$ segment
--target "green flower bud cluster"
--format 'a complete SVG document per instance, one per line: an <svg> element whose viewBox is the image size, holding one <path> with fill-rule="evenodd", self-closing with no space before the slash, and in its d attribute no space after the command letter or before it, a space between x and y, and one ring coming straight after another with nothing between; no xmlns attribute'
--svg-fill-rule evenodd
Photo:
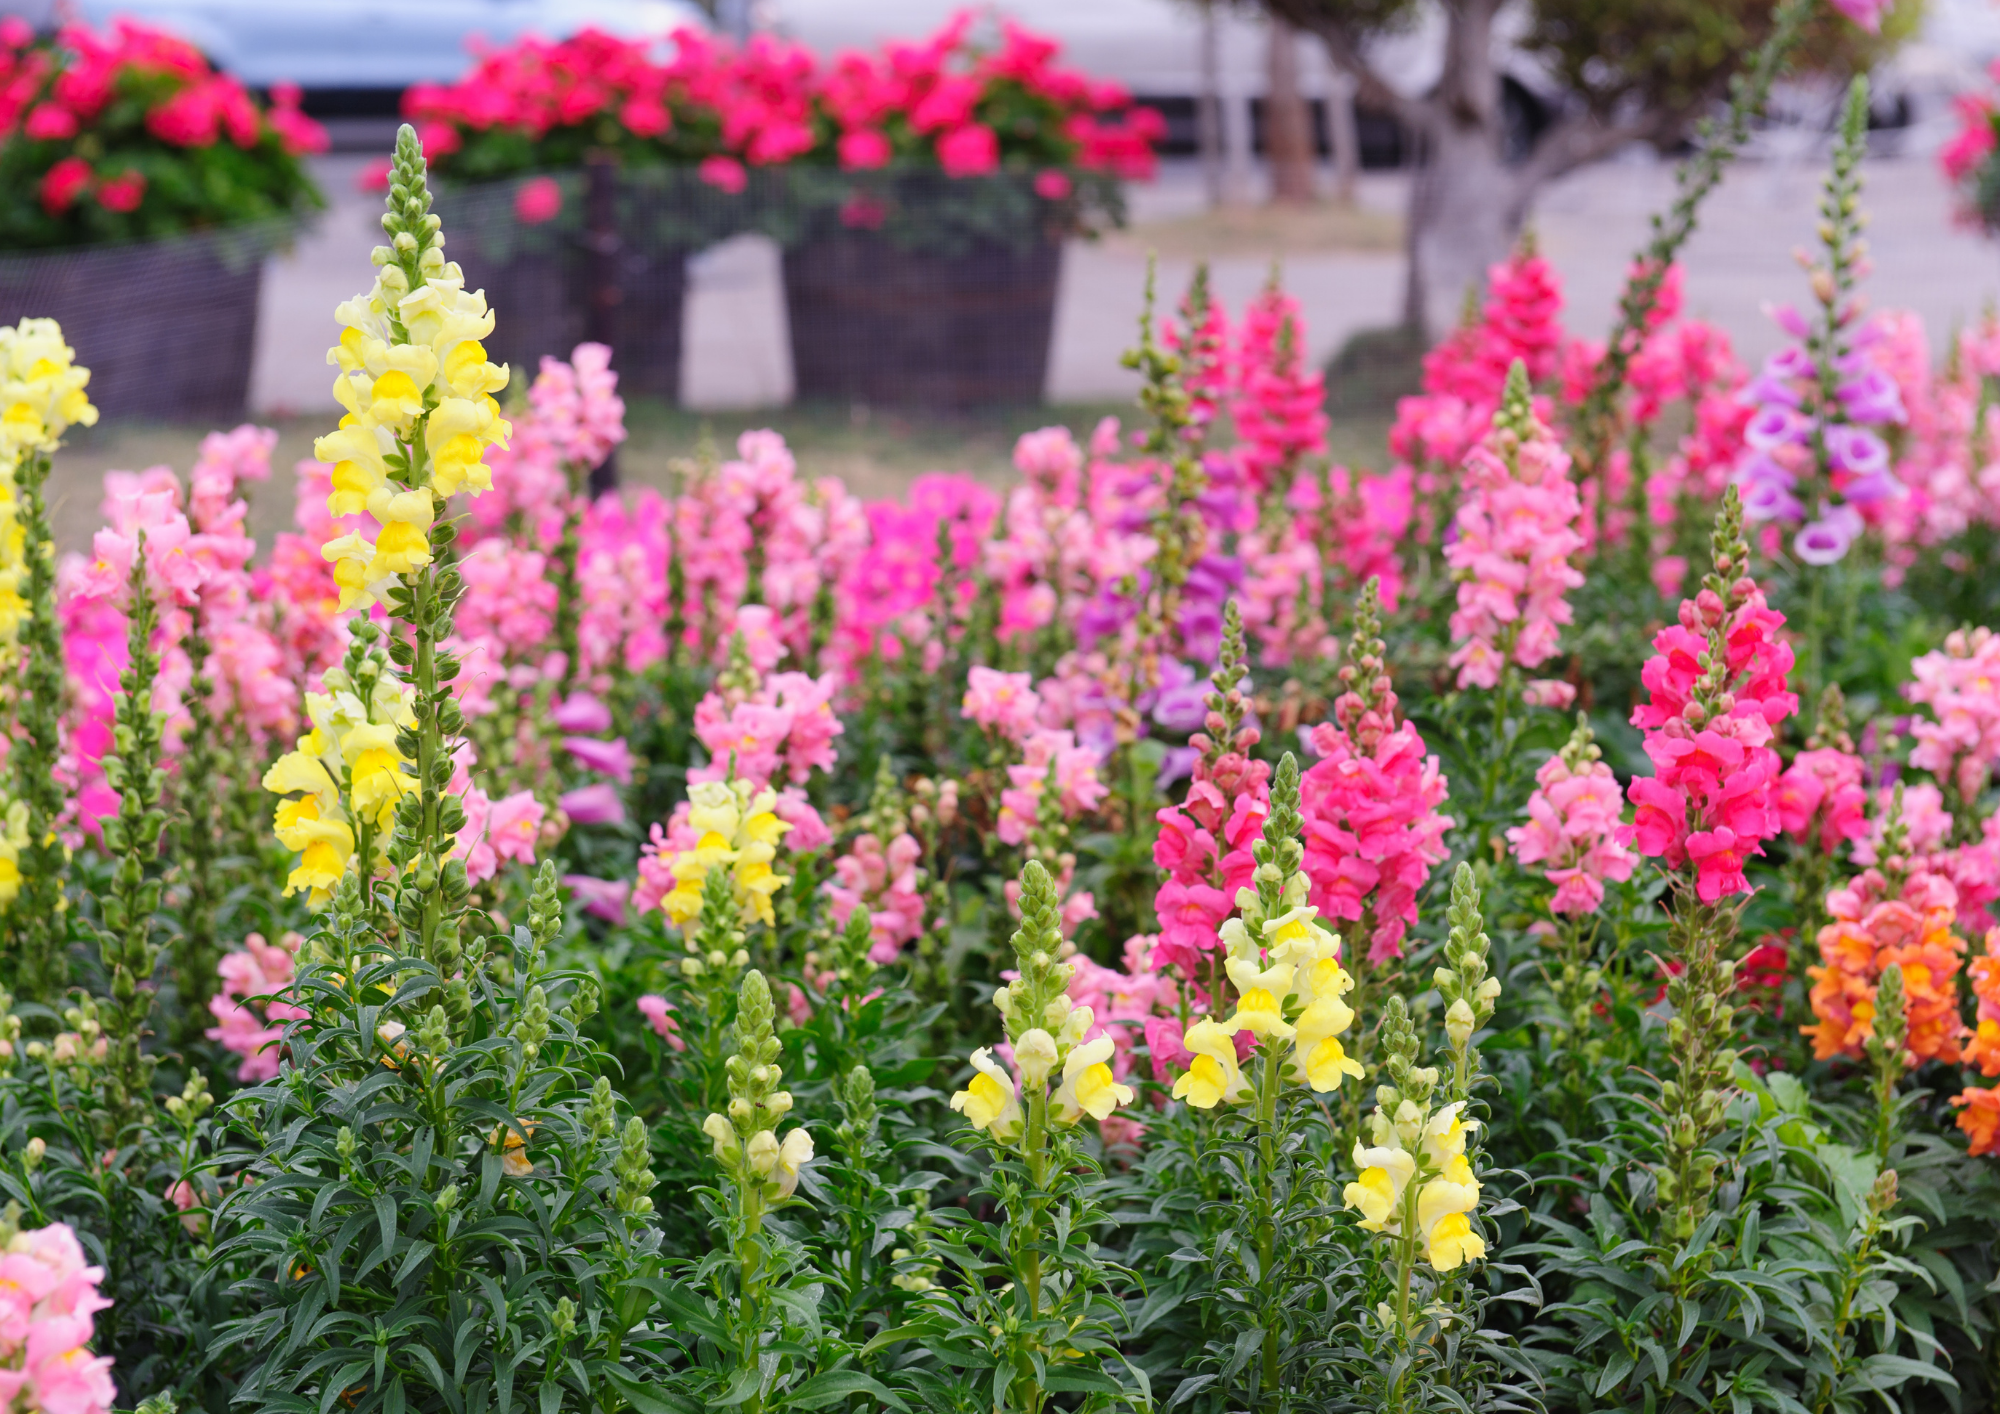
<svg viewBox="0 0 2000 1414"><path fill-rule="evenodd" d="M1020 902L1021 922L1011 939L1020 976L996 991L994 1001L1003 1019L1009 1038L1017 1044L1032 1031L1040 1030L1052 1036L1060 1032L1073 1010L1066 989L1075 971L1074 965L1058 960L1062 942L1059 895L1053 877L1039 860L1030 860L1022 870Z"/></svg>
<svg viewBox="0 0 2000 1414"><path fill-rule="evenodd" d="M727 1113L710 1113L702 1127L713 1143L716 1160L743 1195L743 1212L749 1226L755 1226L766 1204L788 1199L796 1188L801 1167L813 1156L812 1140L806 1130L797 1127L781 1139L775 1130L794 1106L792 1094L780 1087L783 1073L777 1062L781 1049L775 1033L775 1006L769 984L761 972L753 969L744 975L735 1025L736 1051L724 1062L729 1098Z"/></svg>
<svg viewBox="0 0 2000 1414"><path fill-rule="evenodd" d="M1444 1026L1456 1061L1452 1099L1468 1100L1471 1077L1479 1070L1479 1055L1471 1045L1472 1034L1490 1019L1502 987L1498 979L1487 974L1490 940L1483 928L1480 893L1471 864L1461 861L1454 875L1448 916L1449 930L1444 952L1445 964L1434 971L1434 980L1446 1008Z"/></svg>

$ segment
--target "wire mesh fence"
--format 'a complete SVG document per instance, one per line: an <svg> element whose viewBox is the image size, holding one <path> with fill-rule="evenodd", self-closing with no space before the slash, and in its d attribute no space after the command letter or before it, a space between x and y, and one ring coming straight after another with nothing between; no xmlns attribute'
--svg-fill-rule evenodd
<svg viewBox="0 0 2000 1414"><path fill-rule="evenodd" d="M800 399L946 408L1039 401L1045 384L1063 235L1081 219L1084 197L1042 195L1026 175L955 179L933 172L885 171L855 174L808 168L750 173L739 190L721 190L687 169L619 169L608 166L440 190L438 201L452 256L500 314L491 354L531 371L543 355L564 356L582 338L608 343L625 388L672 400L680 390L687 257L734 235L761 233L781 246L795 390Z"/></svg>
<svg viewBox="0 0 2000 1414"><path fill-rule="evenodd" d="M58 320L80 363L93 370L89 394L103 417L151 421L221 421L240 415L245 406L253 360L264 259L297 234L297 222L283 220L194 233L166 240L38 252L0 254L0 323L41 316Z"/></svg>

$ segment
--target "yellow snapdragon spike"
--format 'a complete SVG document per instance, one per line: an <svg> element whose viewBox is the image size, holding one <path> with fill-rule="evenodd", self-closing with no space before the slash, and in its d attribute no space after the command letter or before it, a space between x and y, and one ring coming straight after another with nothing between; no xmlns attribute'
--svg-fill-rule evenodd
<svg viewBox="0 0 2000 1414"><path fill-rule="evenodd" d="M1318 909L1312 906L1300 906L1265 922L1263 930L1266 955L1272 962L1306 966L1319 959L1330 959L1337 955L1338 938L1316 922Z"/></svg>
<svg viewBox="0 0 2000 1414"><path fill-rule="evenodd" d="M353 808L358 816L374 819L381 830L388 830L393 822L395 805L405 793L416 788L416 782L403 768L408 764L396 744L397 729L391 725L367 723L351 728L342 739L342 750L351 774Z"/></svg>
<svg viewBox="0 0 2000 1414"><path fill-rule="evenodd" d="M301 860L288 879L284 895L289 896L303 889L309 890L309 901L315 906L323 906L344 875L354 852L353 833L343 821L315 820L297 822L292 834L298 843L291 846L301 850Z"/></svg>
<svg viewBox="0 0 2000 1414"><path fill-rule="evenodd" d="M20 851L28 845L27 806L25 801L14 801L8 806L4 816L4 829L0 829L0 905L10 904L17 896L23 879L19 866Z"/></svg>
<svg viewBox="0 0 2000 1414"><path fill-rule="evenodd" d="M59 324L53 319L25 319L13 326L0 326L0 460L11 466L25 453L52 451L68 427L94 425L99 415L84 391L90 379L90 370L74 364L74 351L66 344Z"/></svg>
<svg viewBox="0 0 2000 1414"><path fill-rule="evenodd" d="M1431 1230L1427 1240L1427 1259L1435 1269L1441 1272L1450 1272L1465 1262L1482 1259L1486 1251L1484 1240L1472 1230L1467 1214L1454 1212L1447 1215Z"/></svg>
<svg viewBox="0 0 2000 1414"><path fill-rule="evenodd" d="M1364 1071L1360 1064L1347 1056L1342 1043L1337 1037L1329 1035L1318 1040L1309 1047L1299 1043L1295 1052L1295 1065L1305 1075L1308 1085L1317 1093L1325 1093L1338 1090L1344 1078L1363 1079Z"/></svg>
<svg viewBox="0 0 2000 1414"><path fill-rule="evenodd" d="M433 473L433 486L439 495L448 497L469 488L476 493L491 490L491 472L482 462L484 448L477 438L469 433L460 433L447 439L434 450Z"/></svg>
<svg viewBox="0 0 2000 1414"><path fill-rule="evenodd" d="M725 845L735 838L741 818L736 794L726 782L712 781L698 784L689 788L690 812L688 822L691 829L700 837L715 837Z"/></svg>
<svg viewBox="0 0 2000 1414"><path fill-rule="evenodd" d="M775 1185L777 1198L781 1200L790 1198L797 1189L801 1169L814 1155L813 1140L805 1128L795 1128L787 1134L779 1147L770 1177Z"/></svg>
<svg viewBox="0 0 2000 1414"><path fill-rule="evenodd" d="M1253 987L1241 993L1236 1012L1224 1026L1231 1032L1247 1029L1262 1037L1284 1039L1294 1035L1294 1028L1284 1020L1279 1000L1270 990L1260 987Z"/></svg>
<svg viewBox="0 0 2000 1414"><path fill-rule="evenodd" d="M1415 1158L1405 1150L1387 1145L1364 1146L1356 1142L1352 1158L1360 1174L1358 1180L1344 1186L1343 1199L1348 1207L1363 1214L1361 1225L1365 1230L1395 1232L1400 1227L1396 1215L1407 1185L1415 1173Z"/></svg>
<svg viewBox="0 0 2000 1414"><path fill-rule="evenodd" d="M1208 1109L1225 1101L1233 1103L1247 1093L1248 1087L1237 1061L1232 1031L1205 1017L1188 1027L1182 1043L1194 1056L1189 1070L1177 1079L1171 1095L1176 1099L1184 1099L1195 1108Z"/></svg>
<svg viewBox="0 0 2000 1414"><path fill-rule="evenodd" d="M1072 1048L1064 1063L1062 1084L1050 1099L1057 1116L1063 1123L1076 1123L1085 1113L1100 1121L1108 1117L1120 1106L1131 1104L1136 1096L1131 1088L1117 1082L1109 1063L1115 1045L1109 1036L1100 1036L1094 1040Z"/></svg>
<svg viewBox="0 0 2000 1414"><path fill-rule="evenodd" d="M1430 1118L1425 1127L1423 1141L1427 1155L1433 1164L1440 1168L1448 1168L1453 1160L1462 1160L1469 1133L1479 1127L1479 1121L1461 1118L1465 1102L1456 1102L1445 1106Z"/></svg>
<svg viewBox="0 0 2000 1414"><path fill-rule="evenodd" d="M264 790L278 794L304 792L315 805L315 817L331 813L339 807L340 788L316 752L309 753L305 746L315 733L301 740L299 749L284 755L266 771L261 783Z"/></svg>
<svg viewBox="0 0 2000 1414"><path fill-rule="evenodd" d="M1013 1079L993 1060L990 1048L979 1048L969 1058L976 1072L967 1089L956 1092L951 1098L950 1107L966 1116L975 1129L990 1132L1003 1142L1018 1133L1023 1117Z"/></svg>
<svg viewBox="0 0 2000 1414"><path fill-rule="evenodd" d="M677 883L676 887L662 897L662 908L677 926L684 928L699 915L701 906L701 888L698 879Z"/></svg>

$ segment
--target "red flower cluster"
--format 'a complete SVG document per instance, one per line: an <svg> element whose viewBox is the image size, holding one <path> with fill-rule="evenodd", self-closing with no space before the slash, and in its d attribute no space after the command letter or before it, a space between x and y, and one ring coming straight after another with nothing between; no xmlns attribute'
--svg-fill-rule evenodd
<svg viewBox="0 0 2000 1414"><path fill-rule="evenodd" d="M273 87L271 109L263 111L234 77L214 71L197 47L169 33L120 18L103 34L82 25L64 26L51 46L37 43L33 31L17 17L0 22L0 140L58 144L94 137L93 152L57 156L42 178L38 192L42 207L52 215L64 213L88 192L107 210L126 214L139 208L148 186L144 173L105 157L103 137L92 131L116 97L125 94L143 100L145 132L180 150L210 148L225 138L238 148L250 151L273 136L289 155L323 151L328 143L323 129L299 110L299 89L286 84Z"/></svg>
<svg viewBox="0 0 2000 1414"><path fill-rule="evenodd" d="M1677 871L1693 864L1697 895L1704 904L1749 889L1743 867L1782 826L1779 799L1780 758L1770 745L1776 726L1798 710L1797 697L1785 687L1794 653L1776 634L1784 617L1769 608L1756 584L1745 576L1728 586L1728 601L1711 585L1680 605L1679 624L1664 629L1652 642L1657 654L1641 670L1649 699L1636 708L1630 721L1646 732L1644 746L1657 774L1633 779L1627 794L1635 807L1634 842L1639 851Z"/></svg>
<svg viewBox="0 0 2000 1414"><path fill-rule="evenodd" d="M698 163L704 180L731 191L743 186L745 164L765 167L809 158L857 171L928 159L952 177L986 175L1006 165L1035 173L1038 194L1053 201L1070 195L1070 169L1147 176L1165 126L1156 111L1133 108L1125 91L1055 66L1056 44L1003 21L995 45L974 44L975 16L967 10L922 43L890 43L877 52L846 51L824 66L806 48L762 34L740 49L693 30L680 30L660 41L627 41L590 28L560 43L531 38L481 53L471 72L454 83L415 85L405 97L405 114L418 124L430 157L447 164L461 151L467 175L486 176L577 160L581 141L601 146L604 121L610 120L623 138L667 158ZM474 141L484 135L506 144L474 156Z"/></svg>

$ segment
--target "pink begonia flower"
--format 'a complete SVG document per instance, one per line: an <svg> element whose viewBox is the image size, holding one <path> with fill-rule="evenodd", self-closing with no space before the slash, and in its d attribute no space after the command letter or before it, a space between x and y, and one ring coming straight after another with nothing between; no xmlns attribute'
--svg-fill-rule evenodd
<svg viewBox="0 0 2000 1414"><path fill-rule="evenodd" d="M622 797L617 788L609 783L599 783L574 789L561 795L557 805L574 825L613 825L622 823L627 819Z"/></svg>
<svg viewBox="0 0 2000 1414"><path fill-rule="evenodd" d="M679 1033L678 1024L672 1014L674 1007L665 998L656 994L646 994L637 999L636 1006L654 1032L675 1052L685 1052L687 1044Z"/></svg>
<svg viewBox="0 0 2000 1414"><path fill-rule="evenodd" d="M562 876L561 880L585 912L620 927L626 922L626 903L632 888L631 880L608 880L584 875L571 874Z"/></svg>
<svg viewBox="0 0 2000 1414"><path fill-rule="evenodd" d="M734 194L742 192L747 187L747 173L742 163L733 158L721 155L715 155L704 159L698 166L697 172L700 180L726 193Z"/></svg>
<svg viewBox="0 0 2000 1414"><path fill-rule="evenodd" d="M632 775L631 760L625 739L621 737L608 741L590 737L571 736L562 738L561 745L576 761L587 769L608 775L622 784L629 783Z"/></svg>
<svg viewBox="0 0 2000 1414"><path fill-rule="evenodd" d="M560 213L563 203L563 195L560 185L552 176L537 176L522 182L515 192L514 208L517 219L526 224L541 224L551 220Z"/></svg>

